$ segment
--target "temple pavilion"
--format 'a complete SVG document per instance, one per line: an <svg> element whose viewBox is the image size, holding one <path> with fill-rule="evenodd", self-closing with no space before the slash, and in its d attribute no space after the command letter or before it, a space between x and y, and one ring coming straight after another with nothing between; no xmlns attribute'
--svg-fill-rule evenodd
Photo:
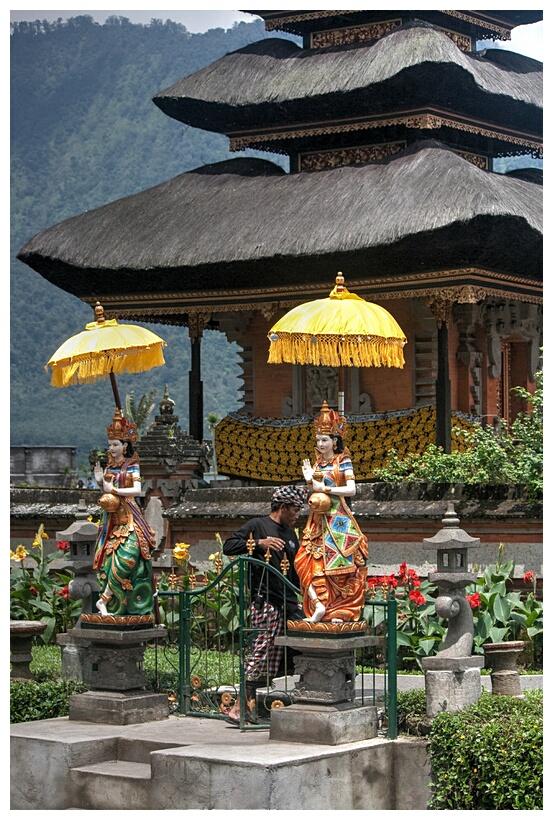
<svg viewBox="0 0 553 820"><path fill-rule="evenodd" d="M228 136L231 152L251 148L267 153L267 159L240 157L188 171L157 186L64 221L32 237L17 256L51 282L91 305L99 298L108 316L187 327L192 347L189 432L193 439L202 440L201 337L206 328L217 329L241 347L243 390L241 411L228 416L217 425L217 465L220 473L254 483L301 480L300 460L312 451L312 419L324 400L336 406L337 371L330 367L268 363L268 333L275 322L295 305L328 296L340 271L349 290L391 312L407 336L404 368L346 368L345 406L357 479L370 479L393 447L401 454L422 449L433 440L448 450L457 443L451 427L513 419L521 407L510 388L520 385L532 391L542 345L542 170L526 166L502 174L503 157L542 158L542 63L499 47L476 50L478 40L509 40L512 28L542 20L542 11L254 11L264 19L268 37L226 56L154 95L153 101L165 114L188 125ZM277 153L289 159L289 172L271 159ZM300 36L302 46L282 33Z"/></svg>

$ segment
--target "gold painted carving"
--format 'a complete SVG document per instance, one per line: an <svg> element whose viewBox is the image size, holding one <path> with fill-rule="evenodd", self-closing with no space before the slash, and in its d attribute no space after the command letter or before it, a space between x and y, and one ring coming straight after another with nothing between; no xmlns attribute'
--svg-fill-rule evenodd
<svg viewBox="0 0 553 820"><path fill-rule="evenodd" d="M488 170L489 165L488 158L484 156L462 151L456 150L454 152L461 157L477 167L483 170Z"/></svg>
<svg viewBox="0 0 553 820"><path fill-rule="evenodd" d="M319 636L325 634L331 637L334 635L354 635L365 634L367 630L367 621L356 621L339 623L325 622L312 623L304 620L298 621L287 620L287 634L300 632L309 635ZM381 643L382 639L375 638L375 642Z"/></svg>
<svg viewBox="0 0 553 820"><path fill-rule="evenodd" d="M461 51L466 52L472 52L472 41L470 37L444 28L439 29L444 32L449 38Z"/></svg>
<svg viewBox="0 0 553 820"><path fill-rule="evenodd" d="M377 161L391 156L405 149L406 142L387 143L339 149L305 153L300 155L300 171L324 170L332 168L363 164Z"/></svg>
<svg viewBox="0 0 553 820"><path fill-rule="evenodd" d="M407 114L391 116L381 119L368 119L326 125L300 126L292 130L270 133L266 132L237 137L230 135L230 150L233 152L275 141L287 140L331 134L351 132L402 125L409 129L437 129L441 127L453 128L460 131L477 134L501 141L522 146L531 150L537 158L543 157L543 144L527 136L508 133L492 129L486 124L472 123L433 112L415 112Z"/></svg>
<svg viewBox="0 0 553 820"><path fill-rule="evenodd" d="M274 18L271 20L265 22L265 29L268 31L278 29L287 24L295 22L302 22L312 20L321 19L334 16L337 12L333 11L317 11L315 12L309 12L301 14L289 15L282 17ZM355 9L348 11L340 11L339 14L352 14L357 13Z"/></svg>
<svg viewBox="0 0 553 820"><path fill-rule="evenodd" d="M188 311L188 318L189 338L195 340L202 337L203 332L207 327L211 319L211 311L194 310L193 308Z"/></svg>
<svg viewBox="0 0 553 820"><path fill-rule="evenodd" d="M401 18L367 24L315 32L311 32L311 48L315 49L353 44L354 43L376 41L389 32L397 28L401 25Z"/></svg>
<svg viewBox="0 0 553 820"><path fill-rule="evenodd" d="M184 315L194 308L187 308L185 303L199 300L209 302L209 307L199 308L208 316L216 313L249 312L262 309L270 296L275 309L286 309L297 305L309 298L321 298L329 292L319 284L287 285L284 289L271 284L261 288L166 293L155 298L169 303L152 306L152 295L145 293L127 293L117 296L101 295L102 303L121 319L128 320L146 318L150 321L156 321L160 316L171 315L182 317L181 325L185 324ZM475 293L480 287L486 296L506 296L504 284L527 289L524 293L508 293L509 299L542 305L542 284L533 280L473 267L393 276L393 281L385 277L366 279L348 279L348 288L360 295L380 300L420 297L426 297L445 287L473 288ZM479 285L451 285L452 281L468 276L481 280ZM96 298L85 300L92 308ZM241 302L228 301L239 297ZM181 304L171 305L171 301Z"/></svg>
<svg viewBox="0 0 553 820"><path fill-rule="evenodd" d="M448 327L452 316L453 302L441 294L437 295L435 294L425 301L432 312L440 328L444 322Z"/></svg>
<svg viewBox="0 0 553 820"><path fill-rule="evenodd" d="M483 28L499 36L492 38L494 39L511 40L511 35L510 30L500 26L463 13L459 11L451 11L441 10L441 13L455 17L478 27Z"/></svg>

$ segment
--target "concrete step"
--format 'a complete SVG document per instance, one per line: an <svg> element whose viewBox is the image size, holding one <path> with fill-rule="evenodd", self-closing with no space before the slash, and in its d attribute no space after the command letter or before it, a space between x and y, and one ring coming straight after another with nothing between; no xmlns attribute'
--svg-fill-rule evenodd
<svg viewBox="0 0 553 820"><path fill-rule="evenodd" d="M73 783L77 788L80 798L80 809L109 810L149 810L149 795L151 776L151 768L149 764L122 760L109 760L71 769L70 775Z"/></svg>

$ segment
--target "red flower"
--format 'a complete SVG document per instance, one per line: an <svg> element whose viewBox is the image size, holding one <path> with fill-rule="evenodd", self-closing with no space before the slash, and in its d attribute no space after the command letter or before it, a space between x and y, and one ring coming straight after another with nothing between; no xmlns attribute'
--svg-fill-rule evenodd
<svg viewBox="0 0 553 820"><path fill-rule="evenodd" d="M399 580L403 583L405 582L407 574L407 567L406 562L404 562L400 565L399 570Z"/></svg>
<svg viewBox="0 0 553 820"><path fill-rule="evenodd" d="M528 571L530 572L525 573L523 580L524 580L524 583L533 583L534 578L536 574L532 571Z"/></svg>
<svg viewBox="0 0 553 820"><path fill-rule="evenodd" d="M420 587L420 581L419 577L415 571L416 570L410 569L408 571L409 580L411 584L415 587Z"/></svg>
<svg viewBox="0 0 553 820"><path fill-rule="evenodd" d="M66 599L70 597L68 585L66 585L59 591L59 596L64 598Z"/></svg>
<svg viewBox="0 0 553 820"><path fill-rule="evenodd" d="M374 587L378 585L379 584L379 580L376 576L372 576L367 578L367 586L369 589Z"/></svg>
<svg viewBox="0 0 553 820"><path fill-rule="evenodd" d="M481 599L479 593L473 593L475 594L466 595L466 598L470 605L472 609L478 608L481 604Z"/></svg>
<svg viewBox="0 0 553 820"><path fill-rule="evenodd" d="M70 543L66 541L58 541L57 544L57 548L58 550L67 551L70 549Z"/></svg>
<svg viewBox="0 0 553 820"><path fill-rule="evenodd" d="M36 588L34 586L30 586L29 589L29 590L34 597L36 597L38 596L38 592Z"/></svg>
<svg viewBox="0 0 553 820"><path fill-rule="evenodd" d="M422 605L426 603L426 599L422 594L419 589L415 589L409 592L409 599L417 605Z"/></svg>

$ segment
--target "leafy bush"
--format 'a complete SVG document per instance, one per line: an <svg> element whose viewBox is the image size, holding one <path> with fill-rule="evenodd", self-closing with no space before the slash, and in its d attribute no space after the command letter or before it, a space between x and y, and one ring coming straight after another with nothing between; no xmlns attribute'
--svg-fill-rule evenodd
<svg viewBox="0 0 553 820"><path fill-rule="evenodd" d="M30 681L10 680L10 723L18 723L67 716L69 712L69 695L84 692L88 688L80 681L60 680Z"/></svg>
<svg viewBox="0 0 553 820"><path fill-rule="evenodd" d="M512 578L514 570L514 561L503 563L504 544L499 544L497 564L486 567L476 583L467 588L467 597L471 603L475 622L474 649L475 654L483 654L483 644L505 641L524 640L527 646L526 661L531 667L541 667L543 662L543 604L536 596L536 577L532 571L523 576L526 583L532 584L532 590L524 595L519 592L508 591L508 583Z"/></svg>
<svg viewBox="0 0 553 820"><path fill-rule="evenodd" d="M499 544L497 562L484 568L476 583L466 588L466 596L473 610L474 628L474 654L483 654L483 644L502 641L525 640L527 647L523 661L531 669L541 668L543 661L543 605L536 595L536 578L533 572L526 573L524 580L533 586L528 593L509 591L508 586L514 571L514 561L503 563L504 546ZM400 565L398 573L383 577L372 576L367 579L368 589L364 617L373 628L380 630L385 616L383 610L371 607L372 600L385 600L390 594L394 595L397 605L397 652L398 669L422 668L421 660L438 652L447 630L448 622L437 616L435 606L438 589L428 580L420 580L416 572L404 564Z"/></svg>
<svg viewBox="0 0 553 820"><path fill-rule="evenodd" d="M541 810L543 806L543 691L527 691L525 700L490 694L485 692L476 704L457 714L442 712L434 718L429 738L432 773L432 797L429 808L436 810Z"/></svg>
<svg viewBox="0 0 553 820"><path fill-rule="evenodd" d="M514 388L513 392L527 403L531 412L520 412L509 429L507 422L502 420L499 434L493 427L475 427L467 431L454 426L452 430L453 441L451 453L444 453L442 449L431 443L422 454L411 453L401 460L393 448L384 467L374 471L378 478L388 481L417 481L443 483L486 484L499 484L510 483L524 485L530 497L540 497L543 491L543 374L540 370L536 375L536 389L534 395L521 387Z"/></svg>
<svg viewBox="0 0 553 820"><path fill-rule="evenodd" d="M72 574L51 570L50 564L57 557L55 553L46 556L43 541L47 536L41 523L29 553L23 545L19 545L14 552L10 550L10 558L16 565L10 572L10 619L17 620L42 621L46 624L46 628L40 639L46 644L50 643L58 633L63 633L73 626L81 613L81 601L69 598L69 584L73 577ZM66 542L58 542L58 549L64 552L70 545ZM34 567L28 569L24 564L25 558L34 561Z"/></svg>

